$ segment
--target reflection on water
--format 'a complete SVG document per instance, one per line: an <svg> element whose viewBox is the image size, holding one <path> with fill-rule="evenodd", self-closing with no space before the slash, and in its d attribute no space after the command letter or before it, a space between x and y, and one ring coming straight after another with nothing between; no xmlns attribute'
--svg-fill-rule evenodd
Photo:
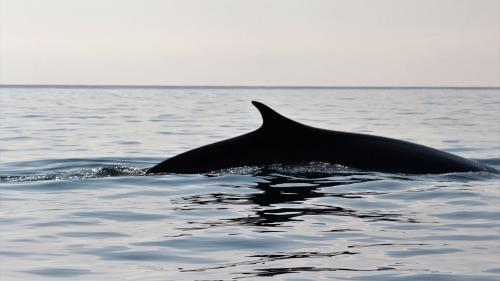
<svg viewBox="0 0 500 281"><path fill-rule="evenodd" d="M194 210L196 205L225 204L251 204L263 207L275 206L281 204L287 204L287 207L277 208L258 208L254 212L243 217L231 218L223 224L231 222L244 225L248 224L259 226L279 226L287 222L296 221L299 217L317 215L349 216L374 220L385 220L390 221L398 219L399 214L374 211L358 211L338 206L322 205L316 205L304 207L303 203L309 199L326 196L350 199L358 199L368 195L376 195L380 193L372 192L327 193L322 191L322 187L328 187L379 180L375 178L356 178L363 173L346 172L339 174L344 180L337 179L335 173L324 178L315 176L325 176L329 174L316 172L298 174L294 177L280 174L268 169L264 169L254 174L254 176L264 180L256 183L253 187L257 192L240 196L229 194L214 193L184 197L177 203L189 205L189 210ZM310 170L314 168L308 167L298 167ZM297 167L290 167L292 172Z"/></svg>
<svg viewBox="0 0 500 281"><path fill-rule="evenodd" d="M202 175L145 175L145 170L166 157L195 146L249 131L257 125L242 105L256 96L284 107L284 113L312 125L339 129L343 126L395 136L445 148L499 168L498 143L488 132L495 132L497 93L419 90L419 94L402 90L386 90L391 94L364 90L323 90L315 93L324 106L315 103L317 115L306 115L304 110L313 106L313 102L302 98L297 91L266 93L262 90L228 93L214 93L198 89L193 95L181 90L148 89L151 100L144 99L144 93L128 89L86 89L77 96L69 89L44 90L48 100L43 100L37 89L17 89L15 94L32 95L32 100L46 106L29 107L30 99L17 101L11 92L1 94L4 103L18 106L18 113L8 108L2 112L0 184L0 280L229 280L233 279L308 280L498 280L500 275L500 187L500 175L486 172L411 176L360 171L324 163L235 168ZM451 114L464 105L481 110L478 116L470 109L461 114ZM239 121L225 124L228 111ZM58 99L60 109L54 108L50 99ZM366 100L374 96L380 98L366 106ZM452 102L456 94L462 101L459 105ZM305 108L297 107L297 101L303 101ZM429 127L421 122L437 122ZM186 114L191 107L200 109Z"/></svg>
<svg viewBox="0 0 500 281"><path fill-rule="evenodd" d="M45 162L45 170L81 176L77 178L62 177L57 181L32 177L23 181L19 177L3 178L2 201L5 212L1 225L10 227L4 238L5 250L0 252L3 260L13 266L6 272L15 279L28 275L50 278L87 279L107 279L122 275L121 270L110 270L110 266L133 265L133 270L148 271L152 279L161 279L166 274L188 279L215 279L225 276L236 279L296 275L315 280L318 274L343 279L404 280L408 277L453 280L455 275L444 274L442 268L449 267L457 271L456 264L466 267L471 261L462 257L466 253L482 261L474 265L474 274L460 274L463 279L495 280L496 263L483 256L495 257L498 253L500 210L494 205L499 198L498 189L491 188L491 182L500 180L500 175L480 173L410 176L358 171L323 163L312 163L305 165L274 165L263 167L245 167L201 175L136 175L136 170L145 171L145 167L129 168L129 175L116 174L113 159L107 159L109 166L99 168L110 173L87 177L88 171L95 169L58 172L54 167L58 162ZM67 260L92 260L88 266L67 267ZM86 161L92 167L103 160L74 159L74 167L81 167L78 161ZM30 259L45 261L42 266L31 264ZM137 163L140 159L131 159L128 164ZM434 272L426 275L414 272ZM25 261L18 264L10 261Z"/></svg>

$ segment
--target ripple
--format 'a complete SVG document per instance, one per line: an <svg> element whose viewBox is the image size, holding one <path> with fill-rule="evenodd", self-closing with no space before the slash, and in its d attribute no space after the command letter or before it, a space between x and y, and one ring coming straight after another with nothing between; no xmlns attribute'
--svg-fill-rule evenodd
<svg viewBox="0 0 500 281"><path fill-rule="evenodd" d="M269 238L271 237L260 238L227 237L223 239L203 237L197 237L195 238L182 238L156 241L142 242L135 243L134 245L143 246L157 246L184 249L191 249L197 251L232 251L246 249L258 249L262 250L268 248L276 249L277 248L284 247L287 242L277 238Z"/></svg>
<svg viewBox="0 0 500 281"><path fill-rule="evenodd" d="M166 262L177 263L179 262L189 264L210 264L220 262L218 259L210 258L206 258L198 256L193 256L180 255L163 251L148 251L130 250L125 247L121 246L97 248L83 248L79 246L74 246L72 250L75 253L96 256L103 260L120 261L132 261L144 263L157 262Z"/></svg>
<svg viewBox="0 0 500 281"><path fill-rule="evenodd" d="M106 211L102 211L90 212L75 212L70 215L73 216L95 218L117 221L141 221L162 220L166 219L171 217L170 216L155 214L150 214L133 212L123 211Z"/></svg>
<svg viewBox="0 0 500 281"><path fill-rule="evenodd" d="M26 257L49 256L53 257L58 256L65 256L61 254L47 253L42 253L24 252L6 251L0 251L0 256L15 257Z"/></svg>
<svg viewBox="0 0 500 281"><path fill-rule="evenodd" d="M256 277L270 277L285 274L305 272L327 272L338 271L359 272L381 271L392 270L396 269L392 267L382 267L371 269L342 268L336 267L282 267L284 268L277 267L272 268L262 268L254 269L253 272L243 272L242 274L255 276Z"/></svg>
<svg viewBox="0 0 500 281"><path fill-rule="evenodd" d="M423 238L420 239L425 240L433 240L454 241L485 241L489 240L494 241L499 241L500 239L500 235L490 235L486 234L480 235L463 234L461 235L435 235Z"/></svg>
<svg viewBox="0 0 500 281"><path fill-rule="evenodd" d="M37 275L48 277L61 277L65 278L72 277L77 277L83 275L93 274L94 272L91 271L86 269L68 268L39 268L41 269L36 269L21 271L22 272Z"/></svg>
<svg viewBox="0 0 500 281"><path fill-rule="evenodd" d="M53 227L70 226L74 225L75 226L81 226L96 225L100 223L97 221L77 221L61 220L59 221L54 221L38 223L30 224L30 226L35 228L46 227Z"/></svg>
<svg viewBox="0 0 500 281"><path fill-rule="evenodd" d="M428 255L434 255L447 254L460 252L464 252L464 250L458 249L449 248L437 249L429 249L415 248L411 248L403 251L387 251L387 254L393 257L400 257L404 258L417 256Z"/></svg>
<svg viewBox="0 0 500 281"><path fill-rule="evenodd" d="M452 212L439 214L435 215L440 218L448 219L453 220L500 220L500 212L488 211L459 211L455 212Z"/></svg>
<svg viewBox="0 0 500 281"><path fill-rule="evenodd" d="M103 239L112 238L125 237L129 237L129 235L123 233L117 232L61 232L56 234L56 235L64 237L83 238L96 238Z"/></svg>
<svg viewBox="0 0 500 281"><path fill-rule="evenodd" d="M195 257L190 257L168 254L169 253L150 251L128 251L124 252L114 252L104 253L99 256L105 260L128 261L135 261L144 262L159 261L163 262L168 261L178 263L176 262L191 263L212 263L218 261L215 259L210 259Z"/></svg>
<svg viewBox="0 0 500 281"><path fill-rule="evenodd" d="M435 273L422 274L388 274L378 275L356 276L355 279L358 280L391 281L422 281L426 280L431 281L472 281L470 280L479 281L497 281L499 278L495 277L480 275L456 274ZM351 280L351 278L338 278L344 280Z"/></svg>

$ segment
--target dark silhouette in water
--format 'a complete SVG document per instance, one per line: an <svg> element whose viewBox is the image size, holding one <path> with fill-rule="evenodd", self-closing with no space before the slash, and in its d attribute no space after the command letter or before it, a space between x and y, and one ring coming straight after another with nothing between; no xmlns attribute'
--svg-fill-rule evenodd
<svg viewBox="0 0 500 281"><path fill-rule="evenodd" d="M471 160L432 148L404 141L371 135L333 131L307 126L282 116L264 104L252 101L262 115L263 123L260 128L252 132L236 137L197 148L168 159L149 169L147 173L202 173L234 167L264 165L277 163L286 164L297 164L317 161L341 165L364 170L396 173L417 174L442 173L476 171L495 171L494 169Z"/></svg>

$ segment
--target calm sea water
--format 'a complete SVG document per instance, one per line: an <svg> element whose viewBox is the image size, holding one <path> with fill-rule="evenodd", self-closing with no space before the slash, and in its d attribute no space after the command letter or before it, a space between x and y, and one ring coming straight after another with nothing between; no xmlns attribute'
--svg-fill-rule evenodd
<svg viewBox="0 0 500 281"><path fill-rule="evenodd" d="M298 166L245 167L202 175L143 175L147 167L186 150L251 131L260 125L260 117L249 101L260 100L286 116L306 124L329 129L376 134L420 143L477 160L500 169L500 89L317 89L167 88L5 88L0 88L0 280L228 280L232 279L305 280L500 280L500 176L492 173L465 173L415 176L356 171L321 163Z"/></svg>

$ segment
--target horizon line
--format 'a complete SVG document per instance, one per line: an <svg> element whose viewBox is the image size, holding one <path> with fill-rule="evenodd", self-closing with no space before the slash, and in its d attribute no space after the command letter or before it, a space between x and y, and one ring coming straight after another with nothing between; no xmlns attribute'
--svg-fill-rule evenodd
<svg viewBox="0 0 500 281"><path fill-rule="evenodd" d="M138 85L116 84L0 84L0 88L81 88L148 88L155 89L153 88L162 89L209 89L500 89L500 86L365 86L354 86L350 85L334 86L295 85Z"/></svg>

